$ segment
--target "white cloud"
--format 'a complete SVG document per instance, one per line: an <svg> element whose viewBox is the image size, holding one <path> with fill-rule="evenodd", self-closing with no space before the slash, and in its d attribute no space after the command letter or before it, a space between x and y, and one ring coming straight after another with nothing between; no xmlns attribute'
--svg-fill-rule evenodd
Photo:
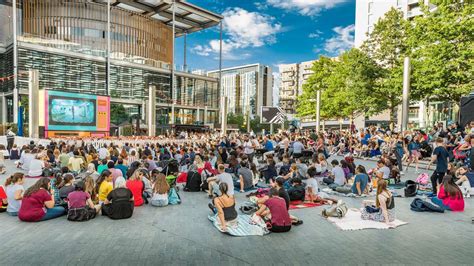
<svg viewBox="0 0 474 266"><path fill-rule="evenodd" d="M341 27L341 26L333 28L333 30L336 34L336 35L326 41L324 46L324 50L329 53L338 54L344 51L348 50L352 48L354 44L354 24L345 27Z"/></svg>
<svg viewBox="0 0 474 266"><path fill-rule="evenodd" d="M277 23L273 17L257 12L250 12L241 8L229 8L223 14L224 18L223 25L226 37L223 41L223 45L222 50L224 57L231 58L237 58L243 56L240 54L236 56L235 51L237 49L241 49L259 47L263 46L267 44L272 44L276 42L276 34L282 30L281 24ZM212 40L206 45L197 45L190 50L198 55L207 56L219 53L219 40Z"/></svg>
<svg viewBox="0 0 474 266"><path fill-rule="evenodd" d="M318 14L321 10L325 9L329 9L337 5L349 1L347 0L266 0L267 4L275 7L283 9L289 11L296 11L303 15L308 16L314 16Z"/></svg>
<svg viewBox="0 0 474 266"><path fill-rule="evenodd" d="M316 31L309 34L308 37L309 38L319 38L323 32L319 30L316 30Z"/></svg>

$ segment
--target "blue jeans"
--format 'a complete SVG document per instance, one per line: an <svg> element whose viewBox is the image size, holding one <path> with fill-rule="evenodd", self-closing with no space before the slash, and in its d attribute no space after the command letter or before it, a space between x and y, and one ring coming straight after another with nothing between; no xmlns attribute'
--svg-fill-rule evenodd
<svg viewBox="0 0 474 266"><path fill-rule="evenodd" d="M447 210L451 211L450 207L446 205L444 205L442 200L437 197L432 197L431 200L433 203L437 205L441 208L445 210Z"/></svg>
<svg viewBox="0 0 474 266"><path fill-rule="evenodd" d="M41 220L42 221L44 221L56 218L62 216L66 214L66 212L64 208L59 206L55 206L55 207L47 209L47 211L46 213Z"/></svg>
<svg viewBox="0 0 474 266"><path fill-rule="evenodd" d="M18 212L7 212L8 215L13 216L18 216Z"/></svg>

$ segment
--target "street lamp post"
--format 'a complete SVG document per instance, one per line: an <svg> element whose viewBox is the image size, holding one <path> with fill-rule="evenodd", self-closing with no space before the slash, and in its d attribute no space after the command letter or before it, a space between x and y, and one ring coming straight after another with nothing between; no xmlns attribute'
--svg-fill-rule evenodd
<svg viewBox="0 0 474 266"><path fill-rule="evenodd" d="M320 128L320 114L321 96L321 90L317 90L316 95L316 132L319 132Z"/></svg>
<svg viewBox="0 0 474 266"><path fill-rule="evenodd" d="M410 58L405 56L404 61L403 83L402 108L402 123L401 130L403 131L407 130L408 122L409 101L410 85L410 70L411 72L410 63Z"/></svg>

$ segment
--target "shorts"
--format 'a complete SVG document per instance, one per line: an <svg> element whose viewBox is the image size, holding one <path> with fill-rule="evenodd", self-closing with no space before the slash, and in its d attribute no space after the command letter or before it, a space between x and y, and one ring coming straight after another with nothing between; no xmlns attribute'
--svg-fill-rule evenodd
<svg viewBox="0 0 474 266"><path fill-rule="evenodd" d="M411 153L410 157L413 158L421 158L421 153L417 150L412 150Z"/></svg>

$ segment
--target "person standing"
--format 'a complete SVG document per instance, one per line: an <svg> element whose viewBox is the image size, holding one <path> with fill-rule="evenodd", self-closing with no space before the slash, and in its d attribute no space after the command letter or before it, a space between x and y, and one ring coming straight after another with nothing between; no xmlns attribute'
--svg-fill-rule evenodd
<svg viewBox="0 0 474 266"><path fill-rule="evenodd" d="M8 127L7 130L6 134L7 142L7 149L9 152L12 148L13 147L16 134L13 132L11 127Z"/></svg>
<svg viewBox="0 0 474 266"><path fill-rule="evenodd" d="M436 140L436 144L437 146L434 150L432 156L430 164L436 162L436 167L431 177L431 181L433 189L433 195L437 195L437 188L439 184L441 184L444 177L448 169L448 162L449 154L446 148L443 138L438 137ZM428 165L428 169L429 167L431 165Z"/></svg>

